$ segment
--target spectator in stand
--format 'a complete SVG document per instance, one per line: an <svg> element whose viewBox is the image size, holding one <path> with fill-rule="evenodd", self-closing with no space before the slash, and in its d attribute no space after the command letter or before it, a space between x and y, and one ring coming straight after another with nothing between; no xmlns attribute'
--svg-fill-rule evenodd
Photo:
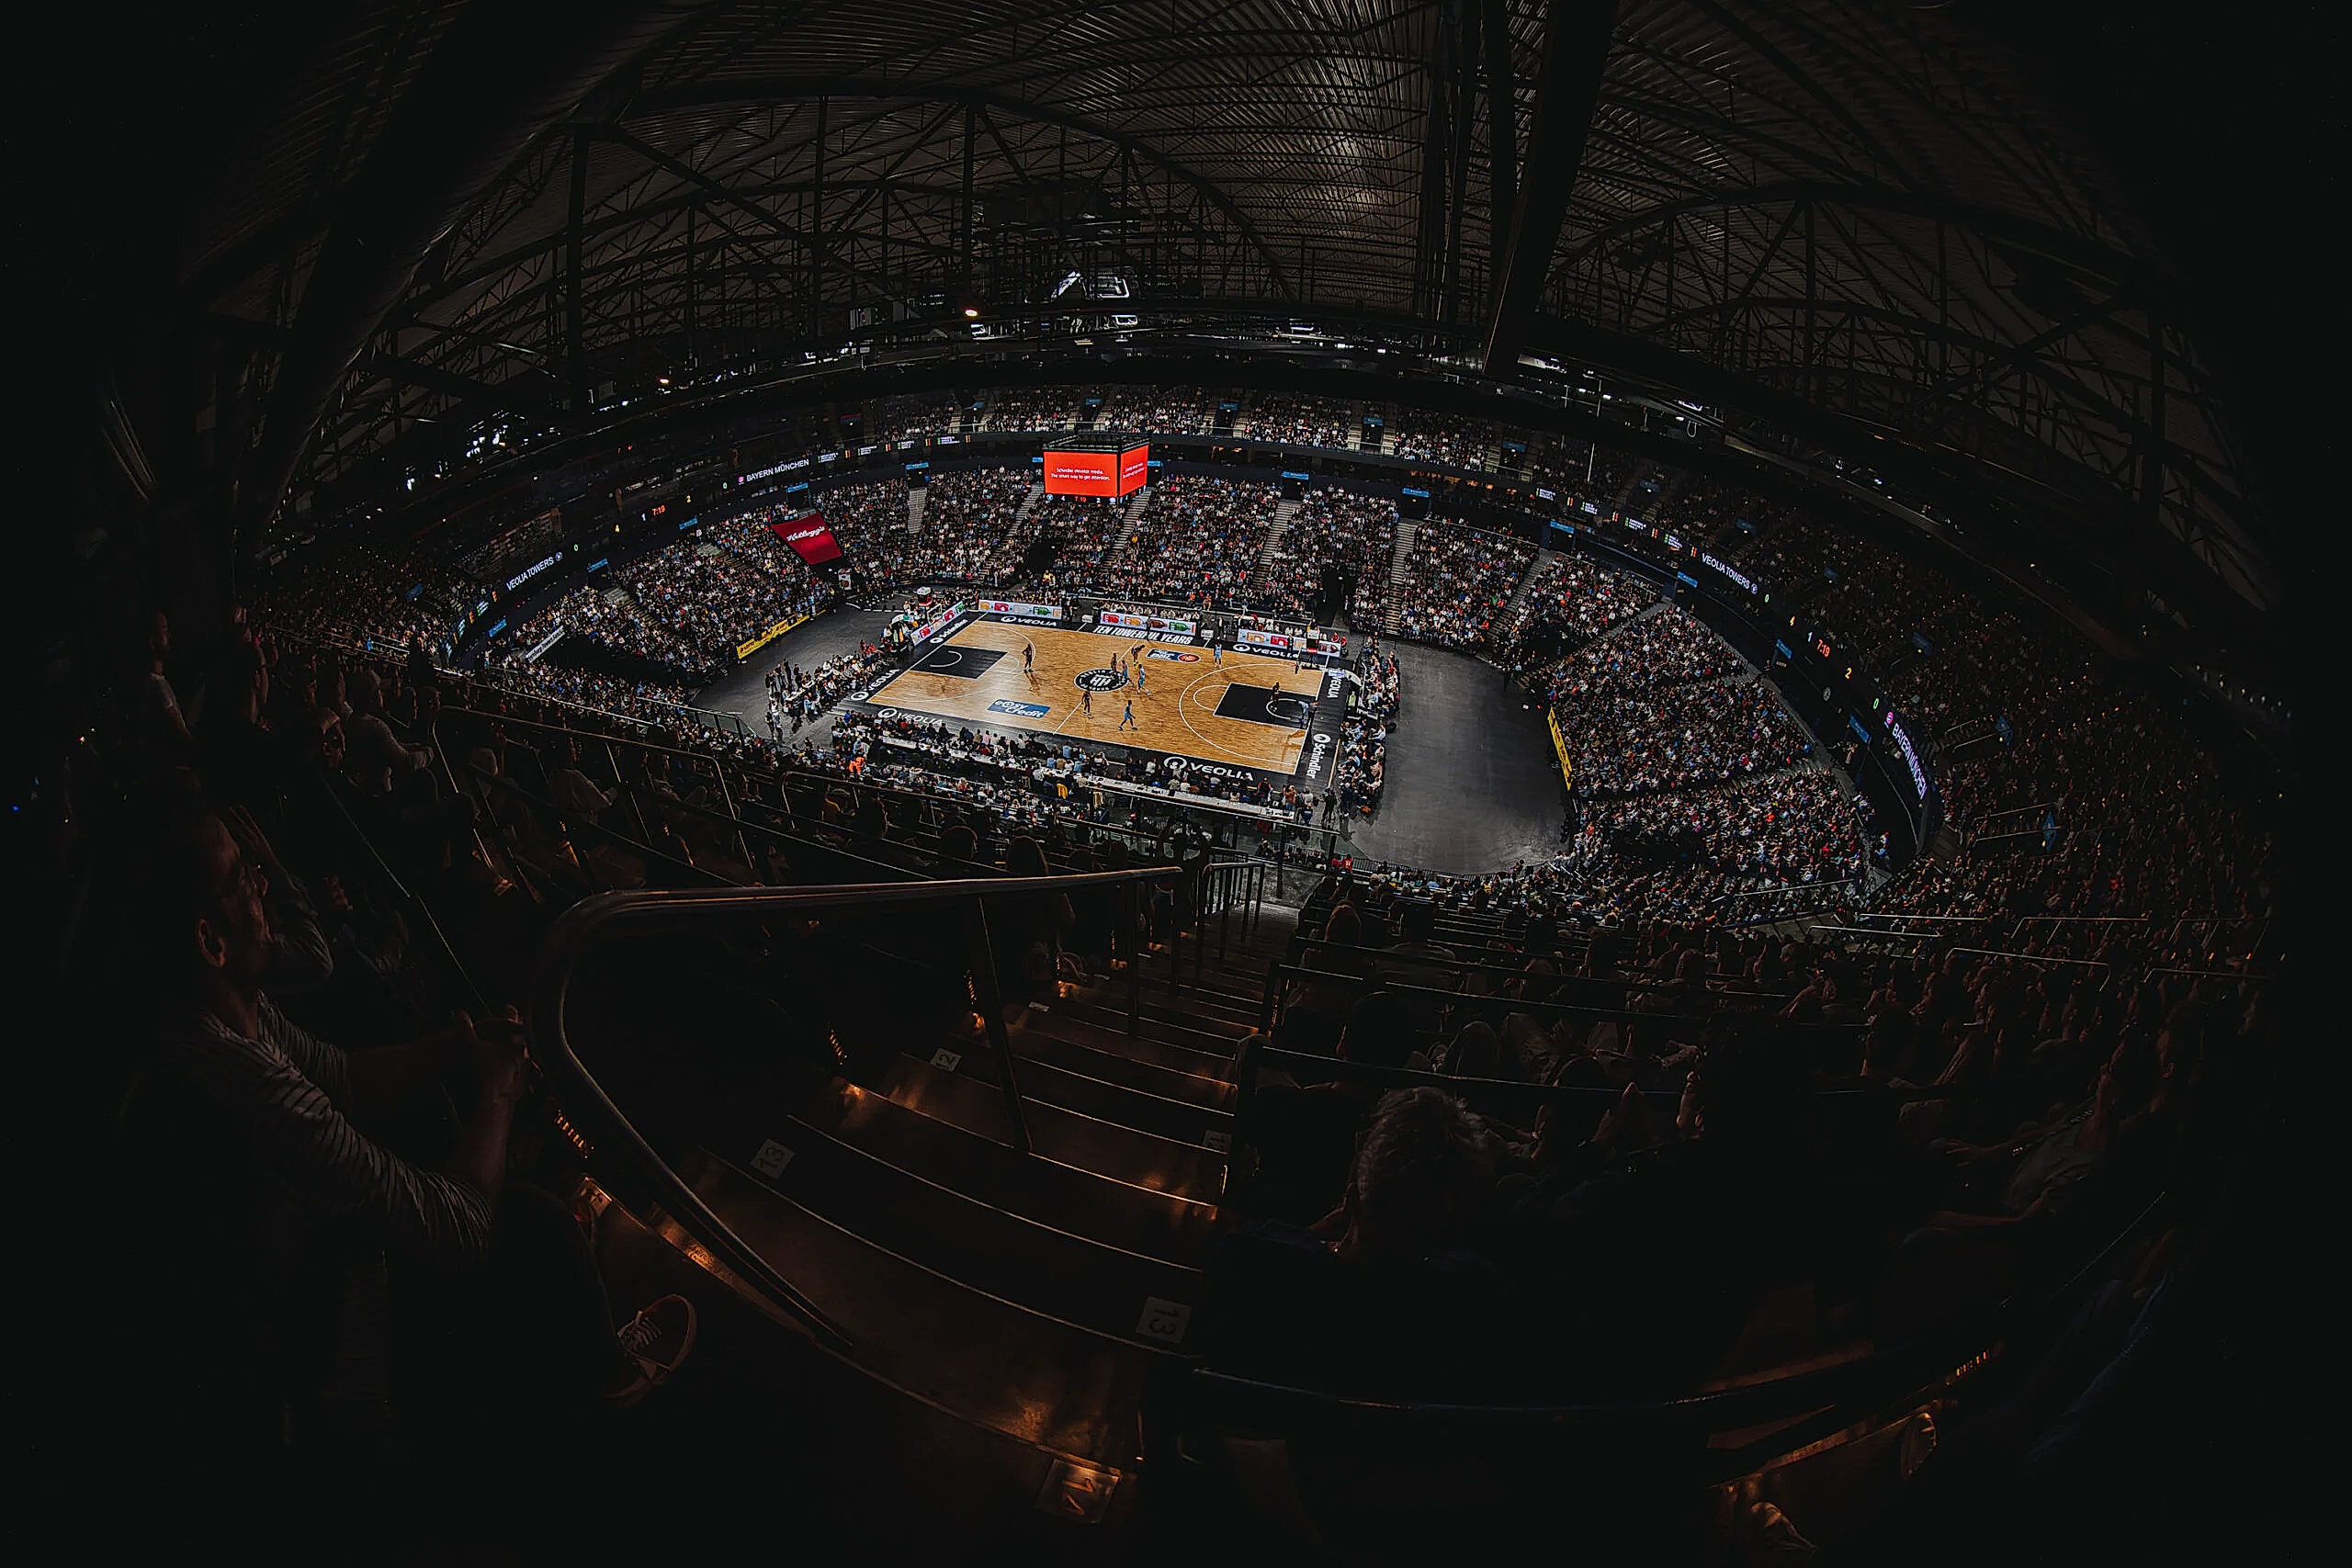
<svg viewBox="0 0 2352 1568"><path fill-rule="evenodd" d="M1316 619L1323 570L1329 565L1355 577L1357 596L1347 610L1360 627L1376 627L1380 623L1382 596L1394 547L1396 513L1394 502L1324 484L1308 491L1279 545L1271 573L1261 585L1256 597L1277 614L1303 620Z"/></svg>
<svg viewBox="0 0 2352 1568"><path fill-rule="evenodd" d="M1037 535L1035 522L1020 520L1020 512L1034 485L1026 470L999 468L970 470L940 476L929 485L922 530L908 545L902 580L922 583L935 581L971 581L992 585L1003 580L1018 564Z"/></svg>
<svg viewBox="0 0 2352 1568"><path fill-rule="evenodd" d="M1258 395L1249 411L1236 418L1236 434L1250 439L1301 446L1346 448L1352 446L1354 424L1346 408L1320 399L1265 393Z"/></svg>
<svg viewBox="0 0 2352 1568"><path fill-rule="evenodd" d="M1402 636L1451 647L1469 646L1484 639L1495 616L1503 608L1534 556L1533 548L1522 540L1434 518L1417 526L1404 581L1395 586L1401 596L1396 627Z"/></svg>
<svg viewBox="0 0 2352 1568"><path fill-rule="evenodd" d="M1142 434L1210 434L1216 426L1215 400L1198 388L1180 387L1167 389L1117 388L1109 394L1096 423L1099 429Z"/></svg>
<svg viewBox="0 0 2352 1568"><path fill-rule="evenodd" d="M1608 572L1582 556L1555 553L1540 564L1500 640L1515 652L1537 655L1562 643L1578 644L1602 634L1657 601L1653 588L1631 575ZM1700 628L1700 635L1719 649L1712 635Z"/></svg>
<svg viewBox="0 0 2352 1568"><path fill-rule="evenodd" d="M512 1017L469 1021L407 1043L347 1054L288 1021L263 987L275 964L267 860L198 798L175 784L150 806L133 912L134 953L159 1005L151 1069L125 1113L130 1148L182 1201L145 1207L159 1218L145 1261L179 1298L177 1310L150 1323L159 1343L183 1347L180 1373L205 1367L214 1429L274 1441L289 1411L316 1423L338 1418L326 1384L389 1317L393 1341L424 1357L413 1395L565 1426L583 1404L629 1405L671 1374L694 1344L694 1309L680 1296L657 1301L616 1335L582 1236L566 1206L508 1180L508 1129L525 1089L524 1031ZM470 1070L477 1087L471 1116L437 1171L402 1158L363 1132L454 1070ZM385 1255L400 1289L385 1292Z"/></svg>
<svg viewBox="0 0 2352 1568"><path fill-rule="evenodd" d="M1208 606L1243 604L1253 598L1253 581L1267 528L1281 497L1273 485L1171 474L1156 481L1119 563L1105 567L1098 576L1102 590L1122 598Z"/></svg>

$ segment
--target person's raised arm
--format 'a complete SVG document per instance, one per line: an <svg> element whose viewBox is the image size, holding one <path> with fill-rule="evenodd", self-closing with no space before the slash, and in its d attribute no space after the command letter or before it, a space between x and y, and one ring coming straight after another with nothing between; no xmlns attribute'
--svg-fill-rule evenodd
<svg viewBox="0 0 2352 1568"><path fill-rule="evenodd" d="M354 1111L362 1118L406 1107L447 1072L470 1061L472 1020L461 1011L451 1026L404 1041L347 1053Z"/></svg>

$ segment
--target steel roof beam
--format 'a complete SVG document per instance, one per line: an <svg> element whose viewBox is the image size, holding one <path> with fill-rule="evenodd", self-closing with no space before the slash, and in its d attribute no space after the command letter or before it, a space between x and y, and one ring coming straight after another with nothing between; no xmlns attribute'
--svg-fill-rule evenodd
<svg viewBox="0 0 2352 1568"><path fill-rule="evenodd" d="M631 0L484 0L462 12L403 93L382 136L335 206L336 219L306 287L262 423L262 434L240 479L234 548L247 554L283 500L286 489L354 362L409 288L425 254L549 124L566 115L628 62L695 18L693 8L639 5Z"/></svg>
<svg viewBox="0 0 2352 1568"><path fill-rule="evenodd" d="M1552 0L1546 12L1544 53L1539 78L1535 117L1526 160L1526 176L1512 223L1503 272L1494 284L1485 357L1487 375L1512 375L1545 282L1578 172L1616 20L1617 0Z"/></svg>
<svg viewBox="0 0 2352 1568"><path fill-rule="evenodd" d="M1265 262L1278 293L1295 299L1296 287L1270 242L1227 193L1214 181L1147 141L1084 116L1071 114L1006 93L956 85L848 76L725 80L645 94L630 104L624 117L633 120L675 110L823 97L884 99L922 103L956 103L977 111L995 110L1064 129L1125 150L1196 189L1243 234Z"/></svg>

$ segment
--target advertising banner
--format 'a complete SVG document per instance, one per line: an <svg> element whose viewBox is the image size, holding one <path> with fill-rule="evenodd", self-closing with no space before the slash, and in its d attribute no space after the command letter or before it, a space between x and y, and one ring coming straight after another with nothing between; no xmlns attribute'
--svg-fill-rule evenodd
<svg viewBox="0 0 2352 1568"><path fill-rule="evenodd" d="M910 641L919 644L939 634L955 622L963 614L964 604L959 601L950 604L937 615L916 628Z"/></svg>
<svg viewBox="0 0 2352 1568"><path fill-rule="evenodd" d="M1240 646L1269 649L1283 652L1335 655L1344 652L1346 642L1324 639L1309 634L1274 632L1245 627L1236 631L1236 641Z"/></svg>
<svg viewBox="0 0 2352 1568"><path fill-rule="evenodd" d="M1752 579L1725 562L1708 553L1702 551L1700 556L1702 562L1752 596L1759 591Z"/></svg>
<svg viewBox="0 0 2352 1568"><path fill-rule="evenodd" d="M1163 617L1136 613L1105 610L1096 617L1101 625L1125 628L1142 635L1163 635L1174 637L1192 637L1197 633L1197 623L1190 619Z"/></svg>
<svg viewBox="0 0 2352 1568"><path fill-rule="evenodd" d="M1148 444L1140 444L1120 450L1077 450L1046 448L1041 459L1044 491L1048 495L1077 495L1113 498L1125 496L1148 483Z"/></svg>
<svg viewBox="0 0 2352 1568"><path fill-rule="evenodd" d="M1044 492L1049 495L1075 495L1111 498L1119 495L1119 455L1113 452L1046 451L1043 459Z"/></svg>
<svg viewBox="0 0 2352 1568"><path fill-rule="evenodd" d="M976 608L983 613L1011 615L1037 620L1058 621L1063 613L1059 605L982 599L976 602Z"/></svg>
<svg viewBox="0 0 2352 1568"><path fill-rule="evenodd" d="M798 518L779 520L768 525L795 553L805 564L815 566L841 558L844 553L820 513L811 513Z"/></svg>
<svg viewBox="0 0 2352 1568"><path fill-rule="evenodd" d="M1883 722L1888 736L1903 761L1915 796L1924 802L1928 792L1928 782L1926 769L1911 739L1895 711L1890 708L1883 712Z"/></svg>
<svg viewBox="0 0 2352 1568"><path fill-rule="evenodd" d="M769 643L808 622L810 617L805 614L777 622L757 637L737 646L736 656L739 660L746 658Z"/></svg>
<svg viewBox="0 0 2352 1568"><path fill-rule="evenodd" d="M1556 709L1547 712L1547 724L1565 781L1573 786L1573 768L1557 717Z"/></svg>

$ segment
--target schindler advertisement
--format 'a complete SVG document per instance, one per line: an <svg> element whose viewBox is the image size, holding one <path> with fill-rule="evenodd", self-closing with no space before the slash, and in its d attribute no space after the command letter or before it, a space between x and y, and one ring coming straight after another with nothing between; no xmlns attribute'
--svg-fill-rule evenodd
<svg viewBox="0 0 2352 1568"><path fill-rule="evenodd" d="M1148 446L1144 443L1122 450L1109 449L1087 450L1048 447L1043 454L1043 482L1046 494L1112 498L1126 496L1148 482Z"/></svg>

